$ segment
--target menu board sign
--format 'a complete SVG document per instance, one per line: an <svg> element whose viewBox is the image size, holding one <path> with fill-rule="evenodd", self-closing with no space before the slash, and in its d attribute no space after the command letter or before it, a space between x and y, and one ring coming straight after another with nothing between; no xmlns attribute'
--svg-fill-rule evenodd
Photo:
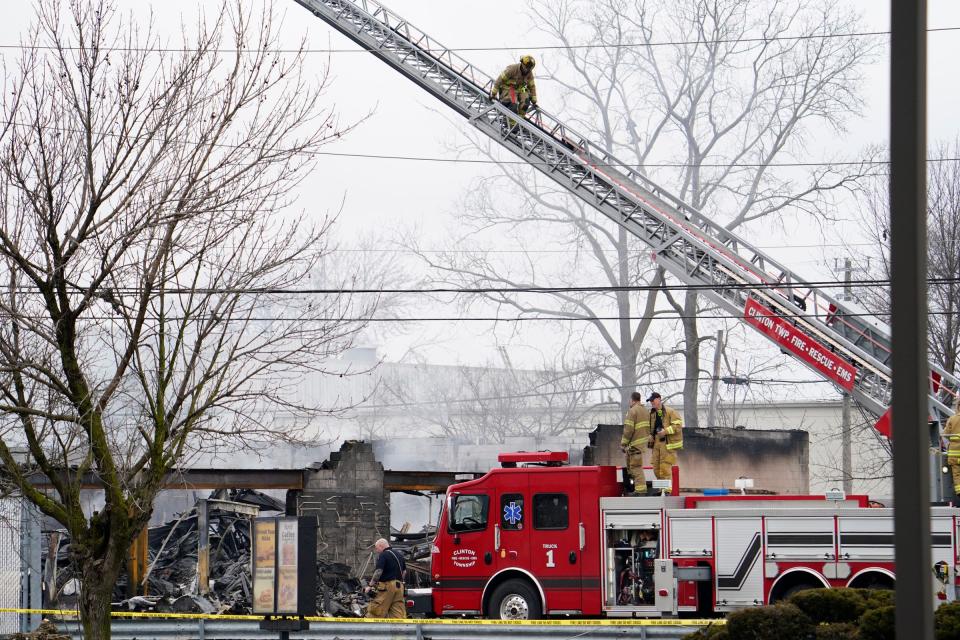
<svg viewBox="0 0 960 640"><path fill-rule="evenodd" d="M253 587L253 612L259 614L302 617L316 615L317 530L315 518L291 517L260 518L254 520L252 565Z"/></svg>
<svg viewBox="0 0 960 640"><path fill-rule="evenodd" d="M277 520L272 519L258 519L254 521L253 612L258 613L275 613L275 582L277 561Z"/></svg>
<svg viewBox="0 0 960 640"><path fill-rule="evenodd" d="M298 544L298 521L294 518L278 519L279 558L277 580L277 594L276 613L296 613L298 600L297 596L298 580L297 558Z"/></svg>

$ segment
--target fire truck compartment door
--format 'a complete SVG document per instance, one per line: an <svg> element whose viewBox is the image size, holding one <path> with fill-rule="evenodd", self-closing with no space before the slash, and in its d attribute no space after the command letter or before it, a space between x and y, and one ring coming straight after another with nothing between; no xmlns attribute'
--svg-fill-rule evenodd
<svg viewBox="0 0 960 640"><path fill-rule="evenodd" d="M670 554L675 557L708 557L713 555L712 526L711 518L706 517L702 518L670 518Z"/></svg>
<svg viewBox="0 0 960 640"><path fill-rule="evenodd" d="M715 517L716 595L718 609L723 610L738 606L763 605L763 573L761 525L761 517Z"/></svg>
<svg viewBox="0 0 960 640"><path fill-rule="evenodd" d="M892 560L894 551L893 518L889 517L853 516L839 516L839 553L842 560L876 559L887 560Z"/></svg>
<svg viewBox="0 0 960 640"><path fill-rule="evenodd" d="M836 557L834 529L835 525L834 517L766 517L766 555L770 560L787 559L807 559L833 561Z"/></svg>
<svg viewBox="0 0 960 640"><path fill-rule="evenodd" d="M604 526L608 529L621 529L640 530L659 529L661 525L661 515L660 511L645 512L635 511L618 511L604 511Z"/></svg>

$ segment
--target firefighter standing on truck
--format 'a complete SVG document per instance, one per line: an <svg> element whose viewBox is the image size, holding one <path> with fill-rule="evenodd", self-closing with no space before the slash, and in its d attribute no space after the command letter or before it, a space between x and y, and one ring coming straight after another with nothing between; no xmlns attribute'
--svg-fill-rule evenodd
<svg viewBox="0 0 960 640"><path fill-rule="evenodd" d="M653 450L652 463L655 475L659 479L670 479L672 475L672 467L677 465L677 452L683 447L682 426L682 420L679 414L673 409L664 405L660 394L654 391L647 400L652 406L649 416L650 445Z"/></svg>
<svg viewBox="0 0 960 640"><path fill-rule="evenodd" d="M374 591L374 597L368 606L366 617L371 618L407 618L404 594L405 562L402 554L392 549L387 541L382 538L376 541L375 548L378 553L375 570L368 586L366 592Z"/></svg>
<svg viewBox="0 0 960 640"><path fill-rule="evenodd" d="M642 400L642 395L637 392L633 392L630 397L629 408L624 420L621 447L626 456L626 467L634 483L635 491L645 487L646 482L643 469L644 461L644 455L650 436L648 416L644 415Z"/></svg>
<svg viewBox="0 0 960 640"><path fill-rule="evenodd" d="M532 56L526 55L521 58L519 63L507 66L494 83L490 96L494 100L498 100L507 108L517 113L521 117L525 115L530 106L537 104L537 94L533 71L536 62Z"/></svg>
<svg viewBox="0 0 960 640"><path fill-rule="evenodd" d="M960 496L960 399L958 399L954 408L954 415L947 420L943 433L943 437L947 442L947 464L951 471L953 480L954 493Z"/></svg>

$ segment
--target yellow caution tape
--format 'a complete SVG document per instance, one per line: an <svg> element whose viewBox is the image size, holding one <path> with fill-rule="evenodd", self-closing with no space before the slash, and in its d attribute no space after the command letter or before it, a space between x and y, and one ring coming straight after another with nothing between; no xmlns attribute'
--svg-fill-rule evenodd
<svg viewBox="0 0 960 640"><path fill-rule="evenodd" d="M723 619L634 619L630 618L604 619L579 619L523 620L518 621L456 618L408 618L404 619L382 618L355 618L310 616L303 619L312 622L348 624L362 623L468 625L515 625L569 627L598 626L695 626L722 625L727 622ZM298 619L292 616L274 616L222 614L179 613L111 611L111 616L115 618L157 618L261 621L267 619ZM79 611L75 610L11 608L0 608L0 613L37 614L65 617L79 617Z"/></svg>

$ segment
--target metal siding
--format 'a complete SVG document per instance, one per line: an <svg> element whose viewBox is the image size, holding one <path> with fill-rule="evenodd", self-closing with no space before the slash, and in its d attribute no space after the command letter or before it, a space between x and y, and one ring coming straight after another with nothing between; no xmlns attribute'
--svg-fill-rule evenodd
<svg viewBox="0 0 960 640"><path fill-rule="evenodd" d="M716 533L716 575L715 580L717 601L721 609L731 605L749 605L762 604L763 596L762 521L761 517L745 518L725 518L719 517L715 519Z"/></svg>
<svg viewBox="0 0 960 640"><path fill-rule="evenodd" d="M670 519L670 555L677 557L709 557L713 554L711 517L700 518Z"/></svg>

